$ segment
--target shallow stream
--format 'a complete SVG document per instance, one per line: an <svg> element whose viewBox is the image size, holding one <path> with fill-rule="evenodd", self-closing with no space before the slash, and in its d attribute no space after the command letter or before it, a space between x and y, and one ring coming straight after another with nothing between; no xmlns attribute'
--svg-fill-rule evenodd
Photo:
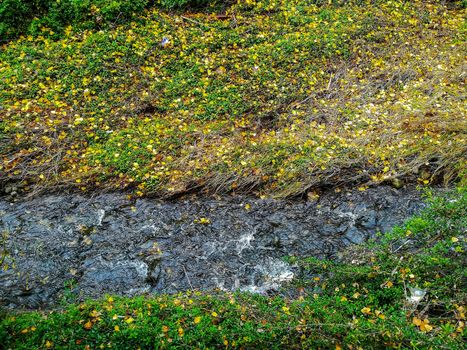
<svg viewBox="0 0 467 350"><path fill-rule="evenodd" d="M105 294L132 295L151 293L171 293L192 289L208 289L243 290L264 293L274 292L299 273L298 268L283 261L286 255L337 258L340 250L350 244L362 242L379 231L385 232L412 214L421 207L420 194L414 189L398 190L383 186L365 191L329 192L313 201L294 201L262 200L243 197L230 197L222 199L196 199L172 202L147 199L130 200L122 194L104 194L93 197L74 195L52 195L12 203L0 197L0 232L4 232L4 250L10 254L4 261L4 268L0 273L0 302L6 308L39 308L51 306L70 294L78 300L88 297L99 297Z"/></svg>

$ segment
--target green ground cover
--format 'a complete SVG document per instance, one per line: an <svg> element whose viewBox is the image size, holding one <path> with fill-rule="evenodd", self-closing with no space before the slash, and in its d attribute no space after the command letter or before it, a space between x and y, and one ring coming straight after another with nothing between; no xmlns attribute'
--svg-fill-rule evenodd
<svg viewBox="0 0 467 350"><path fill-rule="evenodd" d="M257 1L249 0L222 6L166 10L157 5L134 13L124 22L88 28L79 23L65 26L62 32L55 32L44 22L33 32L3 43L0 49L0 185L5 188L11 185L29 193L46 189L76 188L85 191L98 189L129 190L134 194L168 196L193 190L224 193L233 191L280 197L293 196L318 187L351 184L363 187L384 182L399 184L403 181L424 183L456 181L465 177L466 152L465 81L465 9L460 2L394 1ZM89 15L88 21L99 15L102 7Z"/></svg>
<svg viewBox="0 0 467 350"><path fill-rule="evenodd" d="M89 301L79 304L66 299L64 309L46 312L3 312L0 324L0 343L7 349L148 349L181 348L302 349L372 349L395 348L426 349L463 349L465 338L466 267L465 260L467 217L467 191L463 189L445 196L428 199L429 207L419 215L410 219L403 225L369 243L349 249L340 262L288 257L289 261L299 264L313 276L293 283L299 294L292 299L237 293L191 291L176 295L158 295L149 297L125 298L108 296L98 301ZM415 297L418 290L424 295L420 300Z"/></svg>

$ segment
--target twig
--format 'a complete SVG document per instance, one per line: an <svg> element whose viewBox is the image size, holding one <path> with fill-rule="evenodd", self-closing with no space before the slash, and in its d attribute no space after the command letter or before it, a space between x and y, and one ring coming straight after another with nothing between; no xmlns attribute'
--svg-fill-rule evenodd
<svg viewBox="0 0 467 350"><path fill-rule="evenodd" d="M235 14L232 14L233 19L235 24L235 27L238 28L238 22L236 18Z"/></svg>
<svg viewBox="0 0 467 350"><path fill-rule="evenodd" d="M420 311L420 315L422 315L422 316L428 311L430 304L430 302L427 302L426 306L424 307L422 311Z"/></svg>
<svg viewBox="0 0 467 350"><path fill-rule="evenodd" d="M400 250L400 249L408 243L412 241L409 239L407 240L401 245L396 249L392 251L393 254Z"/></svg>
<svg viewBox="0 0 467 350"><path fill-rule="evenodd" d="M407 289L406 284L404 279L401 281L403 282L404 290L404 295L405 303L408 307L407 302L408 302Z"/></svg>
<svg viewBox="0 0 467 350"><path fill-rule="evenodd" d="M188 283L190 286L191 290L195 290L194 289L192 285L189 277L186 270L185 266L182 263L182 267L184 271L185 275L185 276L187 279Z"/></svg>
<svg viewBox="0 0 467 350"><path fill-rule="evenodd" d="M117 17L113 23L113 25L114 27L117 23L122 13L123 12L119 12L118 16Z"/></svg>
<svg viewBox="0 0 467 350"><path fill-rule="evenodd" d="M208 28L212 28L211 29L213 28L211 27L210 26L205 24L192 19L184 16L181 16L181 18L187 21L194 23L198 25L204 26Z"/></svg>
<svg viewBox="0 0 467 350"><path fill-rule="evenodd" d="M398 263L391 273L391 276L395 275L397 272L397 270L400 264L404 257L402 256L401 256Z"/></svg>
<svg viewBox="0 0 467 350"><path fill-rule="evenodd" d="M331 85L333 76L333 74L331 73L327 87L327 90L330 90Z"/></svg>

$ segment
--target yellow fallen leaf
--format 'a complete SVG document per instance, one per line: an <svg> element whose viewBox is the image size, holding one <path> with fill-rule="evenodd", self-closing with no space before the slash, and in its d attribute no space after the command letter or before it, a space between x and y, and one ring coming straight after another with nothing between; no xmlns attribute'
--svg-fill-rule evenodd
<svg viewBox="0 0 467 350"><path fill-rule="evenodd" d="M92 327L92 323L91 321L87 321L84 325L84 327L86 330L90 330Z"/></svg>
<svg viewBox="0 0 467 350"><path fill-rule="evenodd" d="M199 324L201 320L201 318L202 317L198 316L194 318L194 322L195 324Z"/></svg>
<svg viewBox="0 0 467 350"><path fill-rule="evenodd" d="M210 219L202 217L203 218L197 219L196 218L195 223L202 224L206 225L211 223Z"/></svg>
<svg viewBox="0 0 467 350"><path fill-rule="evenodd" d="M131 317L130 317L124 321L129 324L130 324L134 322L134 319Z"/></svg>
<svg viewBox="0 0 467 350"><path fill-rule="evenodd" d="M378 310L376 310L375 313L376 317L377 316L379 317L377 318L384 319L386 318L384 314L382 314L382 312Z"/></svg>
<svg viewBox="0 0 467 350"><path fill-rule="evenodd" d="M426 332L430 332L433 328L432 326L427 323L423 325L420 328L421 331Z"/></svg>
<svg viewBox="0 0 467 350"><path fill-rule="evenodd" d="M367 315L370 314L371 314L371 309L369 307L365 307L361 309L361 311L362 313Z"/></svg>
<svg viewBox="0 0 467 350"><path fill-rule="evenodd" d="M427 319L423 319L423 320L416 317L414 317L412 321L413 324L419 327L419 329L423 332L429 332L434 328L429 324L429 320Z"/></svg>

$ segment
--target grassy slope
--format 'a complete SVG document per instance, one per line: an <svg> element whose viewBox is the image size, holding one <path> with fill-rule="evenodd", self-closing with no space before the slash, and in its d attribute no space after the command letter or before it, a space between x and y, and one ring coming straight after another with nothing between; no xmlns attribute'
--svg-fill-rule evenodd
<svg viewBox="0 0 467 350"><path fill-rule="evenodd" d="M42 37L24 37L3 45L0 52L0 183L16 182L25 191L64 186L73 186L85 190L130 188L140 196L149 193L170 194L197 188L222 192L234 190L281 196L293 195L317 186L348 183L368 184L402 178L426 183L465 175L466 134L465 101L465 10L422 1L382 1L377 5L347 3L343 6L315 6L304 0L259 2L250 0L230 8L225 16L201 13L169 14L157 9L143 13L138 21L104 31L75 32L71 26L61 40L49 40L46 28Z"/></svg>
<svg viewBox="0 0 467 350"><path fill-rule="evenodd" d="M107 297L102 300L69 305L63 311L14 313L4 314L0 324L0 343L7 349L31 349L44 348L67 349L100 349L219 348L268 349L279 348L364 349L401 348L424 349L463 349L465 337L466 268L465 259L467 220L467 190L460 190L445 198L430 199L430 207L420 215L409 220L406 224L379 238L378 242L371 242L347 252L341 263L311 259L300 260L289 257L311 273L309 279L295 282L302 296L295 300L243 294L189 292L171 296L166 295L128 299ZM411 288L425 289L427 295L418 303L410 303Z"/></svg>

